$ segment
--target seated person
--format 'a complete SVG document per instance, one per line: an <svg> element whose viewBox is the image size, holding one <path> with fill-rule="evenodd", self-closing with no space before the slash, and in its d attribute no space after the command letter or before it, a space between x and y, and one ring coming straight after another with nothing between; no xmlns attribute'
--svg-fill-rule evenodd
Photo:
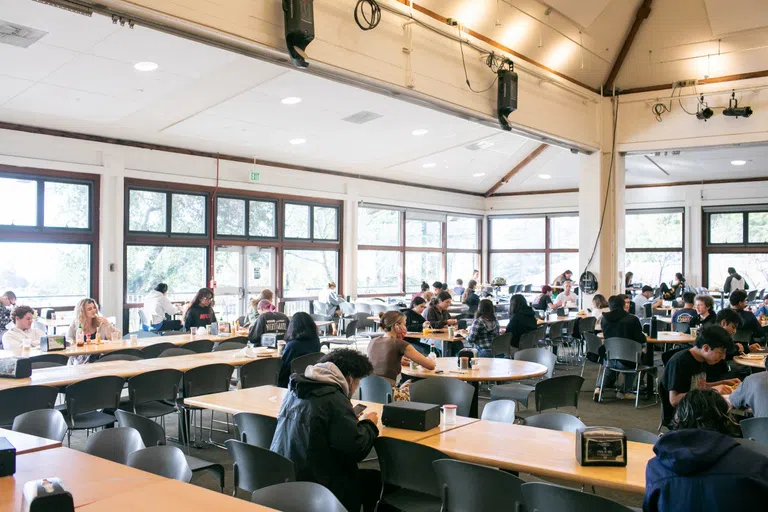
<svg viewBox="0 0 768 512"><path fill-rule="evenodd" d="M437 296L443 291L445 290L445 284L439 281L435 281L432 285L434 295Z"/></svg>
<svg viewBox="0 0 768 512"><path fill-rule="evenodd" d="M553 285L556 286L563 286L565 282L570 281L571 281L573 273L569 270L566 270L561 274L556 277L553 281Z"/></svg>
<svg viewBox="0 0 768 512"><path fill-rule="evenodd" d="M683 308L675 311L672 317L672 321L673 325L679 323L690 323L697 314L694 304L696 296L693 292L685 292L683 295Z"/></svg>
<svg viewBox="0 0 768 512"><path fill-rule="evenodd" d="M188 331L200 327L205 327L217 321L213 306L214 292L207 288L201 288L194 297L191 302L184 315L184 329Z"/></svg>
<svg viewBox="0 0 768 512"><path fill-rule="evenodd" d="M659 394L662 402L663 418L662 423L669 426L675 414L675 409L686 394L693 389L713 389L723 395L731 394L731 387L740 384L739 379L731 379L713 382L707 382L705 365L714 365L725 359L728 348L733 344L726 330L718 325L709 325L702 328L698 336L694 347L677 352L667 363L662 377L659 383Z"/></svg>
<svg viewBox="0 0 768 512"><path fill-rule="evenodd" d="M297 312L292 317L285 333L286 344L282 356L282 364L278 376L278 387L287 388L290 376L291 363L295 359L304 355L321 352L321 348L317 326L312 318L308 313L302 312Z"/></svg>
<svg viewBox="0 0 768 512"><path fill-rule="evenodd" d="M563 284L563 291L557 295L556 299L553 303L549 305L550 309L555 310L561 307L567 307L570 305L575 305L579 299L576 295L572 290L573 283L570 281L565 281Z"/></svg>
<svg viewBox="0 0 768 512"><path fill-rule="evenodd" d="M257 306L257 310L259 315L255 324L250 327L248 337L249 341L256 346L262 346L262 336L265 334L276 334L276 341L283 340L285 334L291 319L282 313L270 310L271 303L266 300L261 300Z"/></svg>
<svg viewBox="0 0 768 512"><path fill-rule="evenodd" d="M149 323L150 330L157 330L161 331L170 330L182 330L182 321L170 319L173 315L181 312L181 309L172 303L167 297L168 285L164 283L159 283L144 299L143 311L146 318Z"/></svg>
<svg viewBox="0 0 768 512"><path fill-rule="evenodd" d="M761 372L752 374L746 377L736 390L730 395L729 400L732 406L736 408L744 409L748 407L752 409L752 412L755 417L768 417L768 371Z"/></svg>
<svg viewBox="0 0 768 512"><path fill-rule="evenodd" d="M768 316L768 296L766 296L763 303L757 309L754 314L758 318L762 316Z"/></svg>
<svg viewBox="0 0 768 512"><path fill-rule="evenodd" d="M548 285L542 286L541 294L534 300L532 304L532 308L536 310L545 311L549 310L553 302L552 297L553 289Z"/></svg>
<svg viewBox="0 0 768 512"><path fill-rule="evenodd" d="M633 301L635 305L635 315L639 318L646 318L645 305L651 301L655 292L652 287L647 285L642 287L641 292L636 295ZM664 301L660 298L652 302L652 309L660 307Z"/></svg>
<svg viewBox="0 0 768 512"><path fill-rule="evenodd" d="M510 318L507 327L506 332L511 334L511 338L510 343L512 347L519 348L521 336L529 332L535 331L538 326L535 314L533 310L528 304L524 296L520 294L515 294L510 299L510 305L509 310Z"/></svg>
<svg viewBox="0 0 768 512"><path fill-rule="evenodd" d="M646 337L643 332L641 324L638 318L628 312L630 300L625 294L618 294L609 298L610 311L602 315L601 328L605 339L617 337L632 340L642 345L646 345ZM634 377L630 374L625 374L623 386L617 394L617 398L621 399L629 397L634 398ZM609 367L620 369L629 369L637 367L635 361L611 360L606 363ZM604 372L603 383L604 389L612 389L615 385L618 372ZM641 359L644 365L653 364L653 352L645 348ZM593 396L594 401L598 400L600 388L600 383L598 379ZM602 361L605 357L605 350L601 346L599 355ZM652 384L648 389L653 389ZM648 375L650 381L652 376Z"/></svg>
<svg viewBox="0 0 768 512"><path fill-rule="evenodd" d="M601 322L602 316L605 313L609 312L610 308L607 300L604 295L600 294L595 294L592 300L593 307L591 312L598 322Z"/></svg>
<svg viewBox="0 0 768 512"><path fill-rule="evenodd" d="M428 283L424 281L423 280L420 286L420 291L415 293L414 294L412 298L421 297L423 297L425 292L429 291L430 287Z"/></svg>
<svg viewBox="0 0 768 512"><path fill-rule="evenodd" d="M30 347L39 348L40 344L40 338L46 334L41 330L31 326L34 320L34 311L31 307L22 305L15 308L11 313L11 319L14 325L2 335L2 348L6 350L23 349L25 343Z"/></svg>
<svg viewBox="0 0 768 512"><path fill-rule="evenodd" d="M321 313L331 317L336 316L340 316L340 304L346 301L337 294L335 282L329 282L325 288L320 293L318 297L318 301L327 305L327 311Z"/></svg>
<svg viewBox="0 0 768 512"><path fill-rule="evenodd" d="M714 301L712 297L708 295L699 295L695 297L695 309L697 314L693 317L688 327L703 327L703 326L717 323L716 318Z"/></svg>
<svg viewBox="0 0 768 512"><path fill-rule="evenodd" d="M329 489L349 511L359 511L362 503L366 511L373 510L380 493L380 477L378 472L368 472L358 469L358 464L369 454L378 435L378 415L374 412L364 413L361 420L356 416L350 398L355 396L361 379L371 374L374 368L367 357L353 349L336 349L325 355L317 365L307 367L303 375L295 374L291 376L288 391L281 406L270 450L294 461L296 480L319 483Z"/></svg>
<svg viewBox="0 0 768 512"><path fill-rule="evenodd" d="M434 369L436 365L434 361L423 355L404 339L407 332L405 316L398 311L388 311L381 314L379 326L385 335L373 339L368 346L368 357L373 367L373 374L385 378L395 385L400 374L401 364L405 364L404 357L430 370Z"/></svg>
<svg viewBox="0 0 768 512"><path fill-rule="evenodd" d="M679 402L673 423L676 429L662 436L654 446L655 456L648 463L646 469L646 489L643 506L644 512L727 512L752 509L768 500L768 457L741 444L731 436L737 427L728 416L728 407L724 399L712 390L691 389Z"/></svg>
<svg viewBox="0 0 768 512"><path fill-rule="evenodd" d="M463 280L461 279L457 279L456 282L456 286L454 286L453 291L455 295L462 296L464 293L466 289L463 285Z"/></svg>
<svg viewBox="0 0 768 512"><path fill-rule="evenodd" d="M462 302L466 305L468 309L467 314L474 315L477 310L479 304L480 298L476 293L476 286L477 284L475 280L470 280L467 288L464 293L462 298Z"/></svg>
<svg viewBox="0 0 768 512"><path fill-rule="evenodd" d="M448 311L452 302L452 297L450 293L446 291L441 293L436 297L436 301L429 305L426 312L426 320L429 321L430 325L433 329L441 329L449 325L456 325L457 321L451 317Z"/></svg>
<svg viewBox="0 0 768 512"><path fill-rule="evenodd" d="M764 334L760 323L755 315L751 311L747 310L747 292L743 290L737 290L732 292L729 298L731 308L739 314L742 320L740 330L751 334L751 339L757 339L764 343Z"/></svg>
<svg viewBox="0 0 768 512"><path fill-rule="evenodd" d="M251 299L249 309L247 315L247 325L254 325L258 317L258 313L257 309L258 305L261 300L268 300L272 304L271 311L275 311L276 309L274 305L274 295L272 291L268 289L264 289L256 298Z"/></svg>
<svg viewBox="0 0 768 512"><path fill-rule="evenodd" d="M12 323L11 314L12 309L16 302L16 296L14 292L10 291L5 291L0 297L0 337L9 327L10 329Z"/></svg>
<svg viewBox="0 0 768 512"><path fill-rule="evenodd" d="M480 303L465 340L465 345L478 349L478 357L492 357L492 344L495 337L499 335L500 327L499 323L496 318L493 302L487 299L482 299ZM519 294L513 297L521 297Z"/></svg>
<svg viewBox="0 0 768 512"><path fill-rule="evenodd" d="M411 303L411 308L405 311L405 320L407 332L421 332L423 329L423 325L426 320L423 315L427 307L427 301L422 297L414 297ZM418 351L425 355L430 354L430 345L420 341L420 338L407 338L406 340L414 346Z"/></svg>

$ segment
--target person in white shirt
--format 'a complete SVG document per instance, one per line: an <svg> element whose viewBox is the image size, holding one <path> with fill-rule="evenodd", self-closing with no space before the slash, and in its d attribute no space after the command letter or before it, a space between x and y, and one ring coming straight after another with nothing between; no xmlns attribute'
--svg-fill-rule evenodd
<svg viewBox="0 0 768 512"><path fill-rule="evenodd" d="M641 319L646 318L645 309L645 305L650 302L654 294L654 289L650 286L647 285L642 288L641 292L632 300L635 304L635 315ZM652 309L659 307L663 304L663 300L660 298L652 303Z"/></svg>
<svg viewBox="0 0 768 512"><path fill-rule="evenodd" d="M572 281L565 281L563 284L564 289L561 293L557 295L556 299L550 306L551 309L555 309L566 306L570 304L576 305L578 298L572 290Z"/></svg>
<svg viewBox="0 0 768 512"><path fill-rule="evenodd" d="M324 314L331 316L337 315L341 316L340 304L346 301L337 294L335 282L329 282L327 286L321 291L318 297L319 302L327 304L328 308Z"/></svg>
<svg viewBox="0 0 768 512"><path fill-rule="evenodd" d="M604 295L600 294L596 294L592 300L593 309L592 307L592 315L600 322L602 318L602 314L610 311L609 305Z"/></svg>
<svg viewBox="0 0 768 512"><path fill-rule="evenodd" d="M15 325L2 335L2 345L5 350L21 349L25 345L37 348L40 344L40 337L45 336L45 334L42 330L31 327L34 320L34 310L28 306L19 306L11 313L11 319Z"/></svg>
<svg viewBox="0 0 768 512"><path fill-rule="evenodd" d="M161 331L172 330L182 330L182 324L180 320L167 319L166 314L170 317L177 313L181 312L179 308L170 301L167 297L168 286L164 283L159 283L144 299L144 303L143 310L149 325L150 330L157 330Z"/></svg>

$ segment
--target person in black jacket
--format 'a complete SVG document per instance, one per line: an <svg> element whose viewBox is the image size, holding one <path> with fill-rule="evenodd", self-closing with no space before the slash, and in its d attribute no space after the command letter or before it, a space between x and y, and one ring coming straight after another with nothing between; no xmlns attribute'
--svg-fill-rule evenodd
<svg viewBox="0 0 768 512"><path fill-rule="evenodd" d="M358 464L369 454L379 433L377 412L368 412L359 420L349 399L356 394L361 379L371 374L374 368L366 356L353 349L337 349L325 355L317 365L307 367L303 375L293 374L290 379L289 388L281 406L270 450L294 461L296 480L319 483L329 489L349 511L359 511L362 503L365 511L373 510L380 493L380 477L378 471L358 470Z"/></svg>
<svg viewBox="0 0 768 512"><path fill-rule="evenodd" d="M414 297L412 301L409 309L405 311L406 328L408 332L422 332L425 320L423 313L427 307L427 303L425 299L421 297ZM406 336L406 341L411 343L421 354L428 355L430 351L430 345L420 341L420 338L409 338Z"/></svg>
<svg viewBox="0 0 768 512"><path fill-rule="evenodd" d="M507 333L511 333L511 345L519 349L520 339L522 335L537 329L537 322L534 311L528 304L524 296L519 294L515 294L510 299L510 319L506 331Z"/></svg>
<svg viewBox="0 0 768 512"><path fill-rule="evenodd" d="M442 329L449 325L456 325L457 321L451 317L448 311L452 302L452 297L450 293L446 291L439 294L433 303L429 305L426 315L426 320L429 321L430 325L433 329Z"/></svg>
<svg viewBox="0 0 768 512"><path fill-rule="evenodd" d="M763 343L765 343L762 327L756 316L752 312L747 310L747 292L743 290L737 290L732 292L729 298L731 308L738 313L741 318L741 324L738 331L747 333L751 340L758 339Z"/></svg>
<svg viewBox="0 0 768 512"><path fill-rule="evenodd" d="M549 311L549 306L553 303L552 298L553 288L548 285L544 285L542 288L541 293L534 301L532 304L532 308L537 310L544 311Z"/></svg>
<svg viewBox="0 0 768 512"><path fill-rule="evenodd" d="M189 331L194 328L201 327L205 327L210 324L216 322L216 317L213 308L213 301L214 295L213 291L207 288L201 288L194 297L184 315L184 329Z"/></svg>
<svg viewBox="0 0 768 512"><path fill-rule="evenodd" d="M609 298L610 311L602 315L601 325L605 340L616 337L632 340L644 345L646 344L646 338L639 319L628 312L630 302L629 297L623 294L618 294ZM629 395L634 399L632 391L634 380L630 374L624 374L624 381L621 391L617 392L617 398L622 399ZM609 360L605 365L619 369L630 369L635 367L635 361ZM615 386L618 373L607 371L604 375L604 388L609 389ZM645 364L652 364L653 352L644 350L642 361ZM593 398L597 401L600 383L598 380ZM605 352L602 346L600 350L601 359L605 358ZM648 378L650 382L654 376L649 375Z"/></svg>
<svg viewBox="0 0 768 512"><path fill-rule="evenodd" d="M291 364L294 359L304 355L321 352L321 348L317 326L312 318L308 313L302 312L296 312L292 318L285 334L286 344L282 356L282 365L279 372L278 379L278 387L287 388L289 380Z"/></svg>
<svg viewBox="0 0 768 512"><path fill-rule="evenodd" d="M266 334L274 334L276 341L283 340L291 319L284 314L270 309L272 305L268 300L261 300L257 306L257 310L259 315L255 324L250 327L248 338L250 342L257 346L263 346L262 337Z"/></svg>
<svg viewBox="0 0 768 512"><path fill-rule="evenodd" d="M473 316L476 312L480 301L480 297L476 294L476 290L477 282L474 280L470 280L462 298L462 301L468 308L467 314Z"/></svg>

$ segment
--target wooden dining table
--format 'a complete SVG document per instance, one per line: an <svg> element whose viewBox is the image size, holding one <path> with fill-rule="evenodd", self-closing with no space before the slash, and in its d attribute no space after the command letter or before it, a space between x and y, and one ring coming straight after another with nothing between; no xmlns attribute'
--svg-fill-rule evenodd
<svg viewBox="0 0 768 512"><path fill-rule="evenodd" d="M585 315L573 314L565 316L561 316L554 314L552 315L547 315L545 319L537 318L537 325L550 325L554 324L558 322L565 322L576 319L588 318L592 315L583 314Z"/></svg>
<svg viewBox="0 0 768 512"><path fill-rule="evenodd" d="M734 357L733 361L741 365L750 367L754 368L765 369L766 367L766 357L768 354L762 353L764 354L747 354Z"/></svg>
<svg viewBox="0 0 768 512"><path fill-rule="evenodd" d="M48 449L57 448L62 446L61 441L52 440L6 429L0 428L0 438L6 438L13 446L16 450L16 456L20 455Z"/></svg>

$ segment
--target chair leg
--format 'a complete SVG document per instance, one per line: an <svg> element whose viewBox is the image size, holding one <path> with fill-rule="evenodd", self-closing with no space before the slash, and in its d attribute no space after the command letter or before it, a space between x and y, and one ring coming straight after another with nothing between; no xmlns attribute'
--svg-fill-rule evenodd
<svg viewBox="0 0 768 512"><path fill-rule="evenodd" d="M602 395L604 387L604 381L606 374L609 369L608 367L603 367L603 370L600 383L600 390L598 399L598 403L602 403Z"/></svg>
<svg viewBox="0 0 768 512"><path fill-rule="evenodd" d="M637 382L636 389L635 408L637 409L639 404L640 388L640 386L644 372L641 371L636 374Z"/></svg>

